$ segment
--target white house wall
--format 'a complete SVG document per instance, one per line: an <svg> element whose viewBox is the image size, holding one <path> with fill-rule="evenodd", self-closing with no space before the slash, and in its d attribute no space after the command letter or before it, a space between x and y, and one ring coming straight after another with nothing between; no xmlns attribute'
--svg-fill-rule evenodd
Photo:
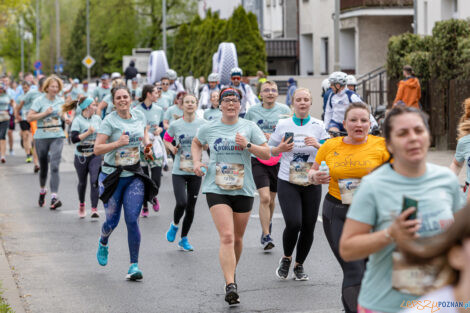
<svg viewBox="0 0 470 313"><path fill-rule="evenodd" d="M425 35L432 35L432 30L436 22L453 18L466 19L470 17L470 0L458 0L458 10L455 14L453 11L453 0L418 0L417 11L417 24L418 28L417 29L418 34ZM425 7L425 3L427 3L427 13ZM426 20L427 22L427 28L426 25Z"/></svg>

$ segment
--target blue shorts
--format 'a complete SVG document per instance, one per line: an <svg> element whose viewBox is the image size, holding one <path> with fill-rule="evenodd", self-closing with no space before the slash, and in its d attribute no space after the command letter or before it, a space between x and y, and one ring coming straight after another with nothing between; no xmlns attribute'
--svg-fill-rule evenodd
<svg viewBox="0 0 470 313"><path fill-rule="evenodd" d="M342 132L346 132L346 131L342 123L337 122L333 120L332 119L329 123L328 128L328 130L333 127L337 128Z"/></svg>

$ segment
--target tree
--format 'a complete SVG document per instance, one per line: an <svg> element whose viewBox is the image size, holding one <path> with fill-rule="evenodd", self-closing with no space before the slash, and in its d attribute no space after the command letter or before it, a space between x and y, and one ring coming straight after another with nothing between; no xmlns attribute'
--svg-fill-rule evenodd
<svg viewBox="0 0 470 313"><path fill-rule="evenodd" d="M86 69L80 61L86 56L86 5L82 0L81 6L75 19L75 21L70 38L70 42L67 46L66 56L67 64L65 68L65 71L77 77L85 77L86 73Z"/></svg>

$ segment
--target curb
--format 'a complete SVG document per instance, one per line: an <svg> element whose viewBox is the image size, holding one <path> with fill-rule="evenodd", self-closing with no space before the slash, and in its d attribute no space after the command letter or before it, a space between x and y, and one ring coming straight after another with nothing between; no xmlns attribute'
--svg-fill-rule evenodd
<svg viewBox="0 0 470 313"><path fill-rule="evenodd" d="M26 312L20 297L20 293L13 277L13 274L10 268L8 260L3 246L3 242L0 237L0 280L2 283L2 298L4 298L8 304L15 313L24 313Z"/></svg>

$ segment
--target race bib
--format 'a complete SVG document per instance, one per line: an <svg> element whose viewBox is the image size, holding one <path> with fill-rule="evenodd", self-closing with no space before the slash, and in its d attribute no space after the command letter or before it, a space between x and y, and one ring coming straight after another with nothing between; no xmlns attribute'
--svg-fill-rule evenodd
<svg viewBox="0 0 470 313"><path fill-rule="evenodd" d="M314 162L292 162L290 163L289 172L289 182L293 184L304 186L307 186L311 184L311 183L308 178L308 172L311 167L313 163Z"/></svg>
<svg viewBox="0 0 470 313"><path fill-rule="evenodd" d="M9 111L0 111L0 122L6 121L10 120L10 116L8 112Z"/></svg>
<svg viewBox="0 0 470 313"><path fill-rule="evenodd" d="M355 190L359 187L361 180L362 179L356 178L349 178L347 179L340 179L338 180L338 184L340 191L342 204L346 204L348 205L352 203L353 197Z"/></svg>
<svg viewBox="0 0 470 313"><path fill-rule="evenodd" d="M115 154L115 165L118 166L128 166L133 165L139 162L140 158L140 150L138 146L134 146L136 147L127 147L118 149Z"/></svg>
<svg viewBox="0 0 470 313"><path fill-rule="evenodd" d="M59 116L50 116L43 119L43 124L42 128L44 132L56 132L61 131L61 124Z"/></svg>
<svg viewBox="0 0 470 313"><path fill-rule="evenodd" d="M244 164L226 163L216 162L216 169L215 182L221 189L226 190L238 190L243 188L244 180Z"/></svg>
<svg viewBox="0 0 470 313"><path fill-rule="evenodd" d="M94 145L94 140L85 140L81 142L81 144L78 149L82 154L83 156L87 157L93 155Z"/></svg>
<svg viewBox="0 0 470 313"><path fill-rule="evenodd" d="M180 154L180 158L179 169L186 172L193 173L194 171L193 165L193 161L191 153L186 151L181 150Z"/></svg>
<svg viewBox="0 0 470 313"><path fill-rule="evenodd" d="M435 259L424 265L409 264L400 251L394 251L392 255L393 259L392 284L393 288L400 292L417 296L421 296L452 283L454 274L451 268L447 264L445 257Z"/></svg>

